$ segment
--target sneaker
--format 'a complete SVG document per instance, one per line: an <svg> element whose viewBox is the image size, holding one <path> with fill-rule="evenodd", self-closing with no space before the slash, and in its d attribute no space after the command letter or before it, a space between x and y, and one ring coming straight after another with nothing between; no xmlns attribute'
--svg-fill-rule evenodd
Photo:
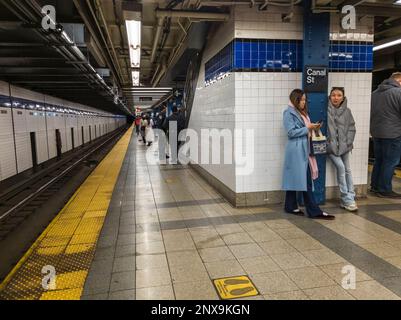
<svg viewBox="0 0 401 320"><path fill-rule="evenodd" d="M378 192L377 195L378 197L383 198L384 198L401 199L401 194L397 193L393 191L389 192Z"/></svg>
<svg viewBox="0 0 401 320"><path fill-rule="evenodd" d="M369 189L369 192L375 194L379 193L380 192L376 189L372 187Z"/></svg>
<svg viewBox="0 0 401 320"><path fill-rule="evenodd" d="M354 212L358 210L358 208L356 204L357 203L353 203L349 205L342 205L341 207L346 210L352 212Z"/></svg>

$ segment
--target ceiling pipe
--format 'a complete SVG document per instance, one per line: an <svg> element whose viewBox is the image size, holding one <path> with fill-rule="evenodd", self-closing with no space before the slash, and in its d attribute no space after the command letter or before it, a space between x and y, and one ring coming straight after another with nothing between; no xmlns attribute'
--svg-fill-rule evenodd
<svg viewBox="0 0 401 320"><path fill-rule="evenodd" d="M106 36L107 36L109 41L111 44L113 54L110 54L110 53L109 49L107 49L113 65L114 69L116 70L115 75L119 82L121 87L123 80L122 82L121 73L121 69L112 43L110 35L108 31L107 24L104 18L104 16L100 6L97 0L96 1L96 7L98 11L103 24L105 25L106 32ZM97 18L94 11L90 0L86 0L87 5L101 34L101 36L106 46L106 49L108 46L107 44L108 42L101 31L101 26L100 26Z"/></svg>
<svg viewBox="0 0 401 320"><path fill-rule="evenodd" d="M162 77L165 73L167 71L167 67L166 63L165 58L163 58L161 64L160 63L161 68L159 72L152 82L152 87L156 87L157 85L160 81Z"/></svg>
<svg viewBox="0 0 401 320"><path fill-rule="evenodd" d="M250 6L250 4L263 6L258 10L260 10L269 5L272 6L281 6L286 7L291 6L291 3L286 3L270 1L262 0L264 1L199 1L196 7L198 9L202 7L208 6L210 7L219 6L217 7L226 6L245 5ZM293 4L298 4L303 1L302 0L298 0Z"/></svg>
<svg viewBox="0 0 401 320"><path fill-rule="evenodd" d="M161 34L164 20L164 18L158 18L157 25L156 33L154 38L151 55L150 58L150 62L153 63L155 59L157 48L158 43L160 39Z"/></svg>
<svg viewBox="0 0 401 320"><path fill-rule="evenodd" d="M154 83L154 81L157 75L161 65L161 63L158 63L155 71L151 80L151 83Z"/></svg>
<svg viewBox="0 0 401 320"><path fill-rule="evenodd" d="M156 12L156 17L159 18L182 18L199 19L211 21L228 21L230 18L230 14L223 13L201 12L197 11L179 10L169 10L157 9Z"/></svg>

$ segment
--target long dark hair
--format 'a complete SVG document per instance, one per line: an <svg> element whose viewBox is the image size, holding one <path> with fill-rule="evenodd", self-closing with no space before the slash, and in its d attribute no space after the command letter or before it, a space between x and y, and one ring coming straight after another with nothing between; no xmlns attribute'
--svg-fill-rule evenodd
<svg viewBox="0 0 401 320"><path fill-rule="evenodd" d="M305 116L309 115L308 114L308 109L306 101L304 110L301 110L300 107L300 102L305 93L303 90L299 89L295 89L291 92L290 97L289 97L291 102L299 113Z"/></svg>

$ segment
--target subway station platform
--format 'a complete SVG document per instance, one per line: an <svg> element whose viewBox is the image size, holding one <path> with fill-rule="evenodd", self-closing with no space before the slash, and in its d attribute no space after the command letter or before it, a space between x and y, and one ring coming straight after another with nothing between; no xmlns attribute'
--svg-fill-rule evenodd
<svg viewBox="0 0 401 320"><path fill-rule="evenodd" d="M241 283L244 275L249 278L254 290L231 292L231 298L250 299L270 300L337 299L401 299L401 229L400 200L382 199L370 196L358 201L360 208L358 213L348 213L330 201L324 208L337 216L335 221L319 221L285 214L280 206L235 209L190 167L178 165L149 166L145 155L147 148L130 129L71 199L57 217L29 250L0 287L0 299L101 300L111 299L116 300L217 300L222 298L215 280L236 277L231 283ZM355 270L355 287L344 286L344 279L349 271ZM45 277L53 266L56 276L53 283ZM401 183L397 177L396 190L400 191Z"/></svg>

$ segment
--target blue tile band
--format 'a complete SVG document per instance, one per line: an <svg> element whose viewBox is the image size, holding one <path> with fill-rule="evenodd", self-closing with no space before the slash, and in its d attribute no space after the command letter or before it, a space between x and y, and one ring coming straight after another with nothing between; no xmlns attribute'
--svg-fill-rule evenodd
<svg viewBox="0 0 401 320"><path fill-rule="evenodd" d="M223 78L228 74L232 72L302 72L303 60L303 40L278 40L256 39L234 39L218 53L205 63L205 84L207 86ZM329 66L329 72L372 72L373 66L373 43L369 42L330 41Z"/></svg>

